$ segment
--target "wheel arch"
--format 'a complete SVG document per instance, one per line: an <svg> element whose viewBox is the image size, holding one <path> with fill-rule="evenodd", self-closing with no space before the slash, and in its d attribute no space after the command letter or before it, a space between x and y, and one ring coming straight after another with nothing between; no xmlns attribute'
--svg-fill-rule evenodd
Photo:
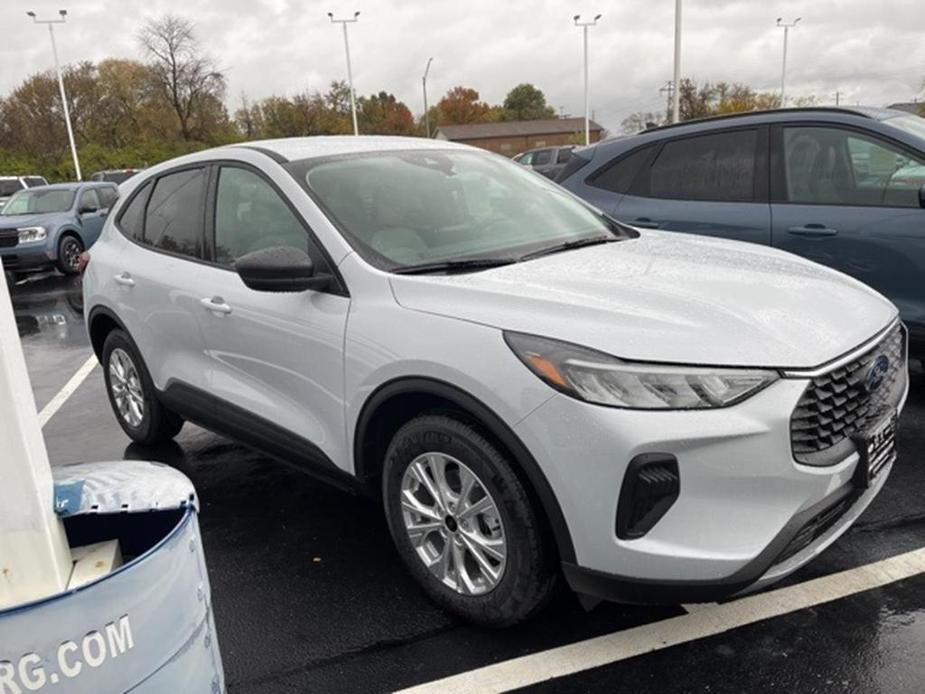
<svg viewBox="0 0 925 694"><path fill-rule="evenodd" d="M423 412L444 409L469 418L486 432L497 446L507 455L537 502L555 542L560 560L568 562L575 562L575 550L563 512L544 473L527 448L513 430L490 408L474 396L447 382L425 377L405 377L390 381L377 388L364 402L354 430L353 455L356 478L365 485L372 486L379 481L385 452L392 434L406 422Z"/></svg>
<svg viewBox="0 0 925 694"><path fill-rule="evenodd" d="M87 320L87 328L91 346L98 360L102 358L103 346L107 337L112 330L119 329L129 334L123 323L112 310L104 306L96 306L89 312Z"/></svg>

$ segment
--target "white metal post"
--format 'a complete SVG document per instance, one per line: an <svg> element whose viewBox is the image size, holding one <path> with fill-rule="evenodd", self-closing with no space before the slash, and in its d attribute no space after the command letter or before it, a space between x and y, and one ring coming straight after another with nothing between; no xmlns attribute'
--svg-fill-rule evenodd
<svg viewBox="0 0 925 694"><path fill-rule="evenodd" d="M54 513L54 494L52 477L6 282L0 280L0 446L2 450L0 457L0 610L61 592L66 589L72 566L70 551L62 523Z"/></svg>
<svg viewBox="0 0 925 694"><path fill-rule="evenodd" d="M359 135L356 108L355 92L353 85L348 33L347 26L348 23L356 23L360 14L357 10L354 14L352 19L335 19L332 13L328 13L329 18L332 23L341 23L343 30L343 34L345 49L349 91L350 91L350 100L352 120L354 135Z"/></svg>
<svg viewBox="0 0 925 694"><path fill-rule="evenodd" d="M680 119L680 91L681 49L681 22L682 0L676 0L675 15L674 56L673 77L672 110L672 122L677 123Z"/></svg>
<svg viewBox="0 0 925 694"><path fill-rule="evenodd" d="M580 26L583 30L583 64L584 86L585 124L585 145L590 145L590 112L588 64L588 28L595 25L602 15L598 14L590 21L580 22L580 15L575 15L573 19L575 26Z"/></svg>
<svg viewBox="0 0 925 694"><path fill-rule="evenodd" d="M786 77L787 57L789 29L796 26L802 19L798 17L792 23L783 23L781 18L777 18L777 26L784 29L783 51L782 58L780 107L783 108L786 106L786 96L785 87Z"/></svg>
<svg viewBox="0 0 925 694"><path fill-rule="evenodd" d="M34 12L27 12L35 24L47 24L49 32L53 53L55 67L66 125L69 143L77 181L82 181L82 176L70 116L68 103L57 51L53 25L65 23L67 14L66 10L59 10L60 19L54 20L38 20Z"/></svg>

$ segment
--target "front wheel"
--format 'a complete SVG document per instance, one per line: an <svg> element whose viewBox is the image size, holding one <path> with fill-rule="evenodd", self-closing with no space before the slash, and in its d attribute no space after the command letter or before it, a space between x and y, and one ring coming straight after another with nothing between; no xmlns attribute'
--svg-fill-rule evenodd
<svg viewBox="0 0 925 694"><path fill-rule="evenodd" d="M131 439L140 444L151 445L169 440L178 434L183 425L183 419L163 406L157 398L153 383L143 361L134 344L123 330L112 330L104 342L101 360L107 392L113 411L120 426Z"/></svg>
<svg viewBox="0 0 925 694"><path fill-rule="evenodd" d="M79 238L70 234L65 234L60 239L58 245L57 269L65 275L75 275L79 272L80 264L80 256L84 249L83 245Z"/></svg>
<svg viewBox="0 0 925 694"><path fill-rule="evenodd" d="M472 622L491 627L508 626L528 618L541 607L552 593L556 577L548 544L528 493L505 457L474 426L445 415L423 415L404 425L394 437L386 455L383 483L383 495L390 532L404 563L431 598L443 607Z"/></svg>

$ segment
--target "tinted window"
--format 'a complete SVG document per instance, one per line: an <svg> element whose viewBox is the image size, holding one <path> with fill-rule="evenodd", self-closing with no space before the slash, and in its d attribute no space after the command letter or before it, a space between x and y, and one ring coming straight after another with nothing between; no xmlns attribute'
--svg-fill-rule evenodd
<svg viewBox="0 0 925 694"><path fill-rule="evenodd" d="M616 158L614 163L593 178L591 185L618 193L628 193L637 175L652 153L653 147L649 146L635 151L626 156L622 155Z"/></svg>
<svg viewBox="0 0 925 694"><path fill-rule="evenodd" d="M118 221L118 225L125 234L134 239L140 241L143 237L145 207L152 188L151 184L147 182L142 188L132 199L129 203L123 210Z"/></svg>
<svg viewBox="0 0 925 694"><path fill-rule="evenodd" d="M559 149L557 157L557 164L563 164L568 162L571 157L572 153L572 149Z"/></svg>
<svg viewBox="0 0 925 694"><path fill-rule="evenodd" d="M532 165L536 166L549 164L551 162L552 158L553 151L548 149L535 152L533 156Z"/></svg>
<svg viewBox="0 0 925 694"><path fill-rule="evenodd" d="M10 196L24 187L22 183L17 179L8 179L6 180L0 180L0 196Z"/></svg>
<svg viewBox="0 0 925 694"><path fill-rule="evenodd" d="M99 210L101 207L101 202L95 189L89 189L81 192L78 208L89 208L93 210Z"/></svg>
<svg viewBox="0 0 925 694"><path fill-rule="evenodd" d="M109 187L97 189L97 193L100 199L101 204L103 208L108 209L112 207L118 196L117 190Z"/></svg>
<svg viewBox="0 0 925 694"><path fill-rule="evenodd" d="M851 131L822 127L790 127L784 129L784 168L786 200L797 203L863 206L884 206L919 207L918 191L925 182L925 164L887 143Z"/></svg>
<svg viewBox="0 0 925 694"><path fill-rule="evenodd" d="M242 256L254 251L277 246L290 246L306 251L317 267L324 262L320 253L314 245L302 223L275 190L263 178L248 170L235 167L223 167L220 172L216 196L215 236L216 240L216 261L229 265Z"/></svg>
<svg viewBox="0 0 925 694"><path fill-rule="evenodd" d="M205 186L205 171L201 169L190 169L167 175L157 180L147 208L144 233L144 239L147 244L159 249L194 257L202 257L203 200Z"/></svg>
<svg viewBox="0 0 925 694"><path fill-rule="evenodd" d="M755 153L757 134L756 130L743 130L687 138L666 142L649 170L649 194L653 197L688 200L729 201L748 202L754 198Z"/></svg>
<svg viewBox="0 0 925 694"><path fill-rule="evenodd" d="M25 177L24 182L27 187L36 187L40 186L47 185L47 183L43 177Z"/></svg>

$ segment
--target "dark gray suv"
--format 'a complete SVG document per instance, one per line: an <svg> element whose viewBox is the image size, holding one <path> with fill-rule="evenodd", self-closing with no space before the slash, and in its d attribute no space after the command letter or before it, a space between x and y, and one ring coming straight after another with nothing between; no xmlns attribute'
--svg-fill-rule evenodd
<svg viewBox="0 0 925 694"><path fill-rule="evenodd" d="M771 245L839 270L877 289L897 305L910 330L913 348L918 356L925 352L925 129L925 118L894 110L861 108L812 108L741 114L667 126L575 151L558 182L611 215L634 226L707 235Z"/></svg>

